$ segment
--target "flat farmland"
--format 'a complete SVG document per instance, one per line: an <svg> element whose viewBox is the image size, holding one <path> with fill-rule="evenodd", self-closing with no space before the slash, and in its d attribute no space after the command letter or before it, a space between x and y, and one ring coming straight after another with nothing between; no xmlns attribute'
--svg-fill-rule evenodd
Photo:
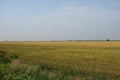
<svg viewBox="0 0 120 80"><path fill-rule="evenodd" d="M90 41L72 42L49 42L45 41L47 42L0 42L0 78L4 80L120 80L120 42L118 41Z"/></svg>

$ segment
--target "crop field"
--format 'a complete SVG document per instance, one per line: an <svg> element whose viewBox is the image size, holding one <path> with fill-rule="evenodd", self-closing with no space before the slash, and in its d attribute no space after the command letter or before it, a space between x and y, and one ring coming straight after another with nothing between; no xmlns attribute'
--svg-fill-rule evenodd
<svg viewBox="0 0 120 80"><path fill-rule="evenodd" d="M0 80L120 80L120 42L118 41L93 41L73 42L69 42L65 41L67 42L0 42Z"/></svg>

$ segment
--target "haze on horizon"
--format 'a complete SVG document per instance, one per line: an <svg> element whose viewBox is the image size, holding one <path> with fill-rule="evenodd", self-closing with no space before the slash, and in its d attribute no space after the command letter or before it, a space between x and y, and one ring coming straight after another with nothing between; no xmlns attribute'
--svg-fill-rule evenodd
<svg viewBox="0 0 120 80"><path fill-rule="evenodd" d="M10 41L14 41L37 40L104 40L108 38L108 39L113 40L120 40L120 0L0 0L0 41L8 40Z"/></svg>

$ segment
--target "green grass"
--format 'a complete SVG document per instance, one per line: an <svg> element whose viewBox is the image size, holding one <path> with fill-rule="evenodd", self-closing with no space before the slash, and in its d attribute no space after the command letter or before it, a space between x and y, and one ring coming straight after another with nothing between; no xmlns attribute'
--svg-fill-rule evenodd
<svg viewBox="0 0 120 80"><path fill-rule="evenodd" d="M10 78L6 80L17 80L10 77L12 77L19 78L17 77L22 77L22 80L69 80L120 80L120 42L111 41L107 42L102 41L100 42L0 42L0 48L1 54L4 54L4 52L11 61L11 63L3 64L5 63L0 63L0 71L1 79L5 80L6 78Z"/></svg>

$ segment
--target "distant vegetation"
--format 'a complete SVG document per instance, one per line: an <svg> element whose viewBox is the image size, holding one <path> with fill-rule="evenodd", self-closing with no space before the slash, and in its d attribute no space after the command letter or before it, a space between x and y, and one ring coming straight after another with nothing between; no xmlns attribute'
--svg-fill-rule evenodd
<svg viewBox="0 0 120 80"><path fill-rule="evenodd" d="M108 39L106 39L106 41L111 41Z"/></svg>
<svg viewBox="0 0 120 80"><path fill-rule="evenodd" d="M71 42L0 42L0 80L120 80L120 42L114 41L113 43L112 41L106 42L107 41L97 42L73 42L69 41Z"/></svg>

